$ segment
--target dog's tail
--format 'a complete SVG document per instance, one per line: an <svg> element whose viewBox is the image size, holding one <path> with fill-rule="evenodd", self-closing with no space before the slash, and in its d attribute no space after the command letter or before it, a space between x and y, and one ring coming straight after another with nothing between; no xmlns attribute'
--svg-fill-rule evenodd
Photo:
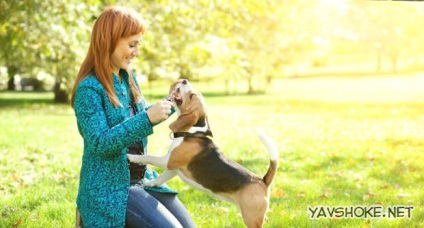
<svg viewBox="0 0 424 228"><path fill-rule="evenodd" d="M270 155L270 164L267 172L263 178L264 183L268 186L270 186L271 182L272 182L277 170L278 164L278 158L279 156L278 149L274 141L263 133L262 131L257 131L258 135L260 139L267 149Z"/></svg>

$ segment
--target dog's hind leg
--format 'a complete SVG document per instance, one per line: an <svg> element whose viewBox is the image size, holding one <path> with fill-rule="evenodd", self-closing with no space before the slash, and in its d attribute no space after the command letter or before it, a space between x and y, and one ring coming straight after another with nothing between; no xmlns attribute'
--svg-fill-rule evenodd
<svg viewBox="0 0 424 228"><path fill-rule="evenodd" d="M177 172L174 170L166 170L166 171L159 176L159 177L154 180L150 181L146 181L145 180L144 185L150 187L156 186L159 186L171 179L177 175Z"/></svg>
<svg viewBox="0 0 424 228"><path fill-rule="evenodd" d="M265 215L267 211L269 203L267 194L266 189L257 185L252 185L248 187L241 192L240 193L239 198L237 204L240 211L242 215L245 225L249 228L257 228L262 227L265 219Z"/></svg>
<svg viewBox="0 0 424 228"><path fill-rule="evenodd" d="M263 204L258 205L250 204L252 205L246 207L246 205L242 206L240 206L240 210L242 214L243 220L245 224L248 228L261 228L265 219L265 214L267 210L267 204Z"/></svg>

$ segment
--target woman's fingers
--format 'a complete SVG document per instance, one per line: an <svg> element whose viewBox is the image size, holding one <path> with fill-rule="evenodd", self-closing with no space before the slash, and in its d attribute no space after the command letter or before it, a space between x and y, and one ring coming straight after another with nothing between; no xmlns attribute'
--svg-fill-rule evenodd
<svg viewBox="0 0 424 228"><path fill-rule="evenodd" d="M165 100L164 101L160 101L147 110L147 114L152 124L155 124L164 120L168 118L171 113L171 110L173 106L172 102Z"/></svg>

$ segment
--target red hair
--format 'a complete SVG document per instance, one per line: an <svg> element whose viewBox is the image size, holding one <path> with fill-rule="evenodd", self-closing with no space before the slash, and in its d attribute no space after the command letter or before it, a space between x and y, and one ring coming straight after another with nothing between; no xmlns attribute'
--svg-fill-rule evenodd
<svg viewBox="0 0 424 228"><path fill-rule="evenodd" d="M110 101L115 107L122 106L117 97L114 91L110 57L114 51L118 43L119 39L124 38L141 33L144 34L145 30L145 26L140 16L135 11L119 7L111 7L104 11L97 19L93 27L89 49L85 59L81 66L71 93L71 106L74 107L75 92L79 83L89 75L94 73L96 78L104 88ZM127 69L129 77L129 86L131 90L132 97L134 102L140 102L142 97L134 80L130 71Z"/></svg>

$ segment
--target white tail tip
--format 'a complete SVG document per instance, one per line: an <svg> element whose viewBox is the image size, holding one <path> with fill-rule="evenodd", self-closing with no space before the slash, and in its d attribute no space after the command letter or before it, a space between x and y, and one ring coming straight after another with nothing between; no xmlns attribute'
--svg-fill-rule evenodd
<svg viewBox="0 0 424 228"><path fill-rule="evenodd" d="M278 160L278 155L279 157L278 150L278 149L274 141L270 138L261 130L257 130L257 133L260 139L267 149L270 155L270 160Z"/></svg>

